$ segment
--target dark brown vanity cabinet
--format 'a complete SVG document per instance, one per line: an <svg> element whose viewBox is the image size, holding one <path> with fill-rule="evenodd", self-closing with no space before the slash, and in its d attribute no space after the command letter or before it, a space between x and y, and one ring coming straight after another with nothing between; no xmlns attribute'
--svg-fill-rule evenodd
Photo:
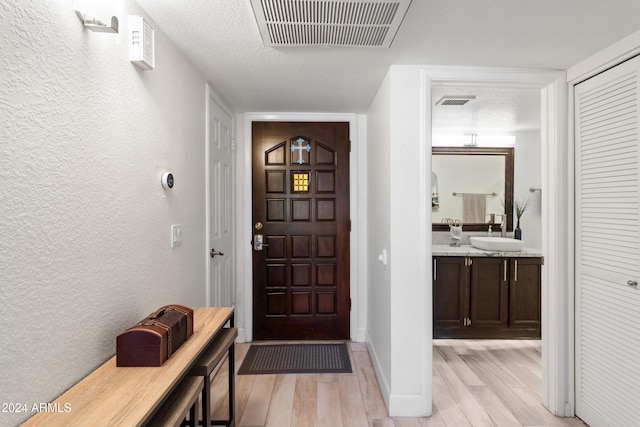
<svg viewBox="0 0 640 427"><path fill-rule="evenodd" d="M433 261L433 308L434 338L540 338L541 267L542 258L469 257L434 256Z"/></svg>
<svg viewBox="0 0 640 427"><path fill-rule="evenodd" d="M508 260L503 258L470 258L471 266L470 315L469 325L475 329L484 328L503 328L508 326L509 308L509 291Z"/></svg>
<svg viewBox="0 0 640 427"><path fill-rule="evenodd" d="M467 319L469 316L469 271L467 267L468 258L460 257L433 257L433 311L434 329L453 330L459 329L466 325Z"/></svg>
<svg viewBox="0 0 640 427"><path fill-rule="evenodd" d="M510 265L509 304L509 326L513 328L519 328L524 331L530 331L536 337L540 338L541 314L541 274L542 258L526 258L510 258Z"/></svg>

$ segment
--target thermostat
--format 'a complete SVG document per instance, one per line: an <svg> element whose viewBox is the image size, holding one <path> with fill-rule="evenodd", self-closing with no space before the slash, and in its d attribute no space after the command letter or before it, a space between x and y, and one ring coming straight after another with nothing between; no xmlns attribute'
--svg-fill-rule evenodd
<svg viewBox="0 0 640 427"><path fill-rule="evenodd" d="M174 178L173 174L169 172L165 172L162 176L161 181L163 188L168 189L169 189L173 188L174 184Z"/></svg>

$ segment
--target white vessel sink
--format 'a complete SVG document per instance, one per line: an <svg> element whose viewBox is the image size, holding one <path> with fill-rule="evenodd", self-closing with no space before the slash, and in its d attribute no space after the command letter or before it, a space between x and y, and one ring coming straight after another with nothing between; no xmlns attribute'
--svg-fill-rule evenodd
<svg viewBox="0 0 640 427"><path fill-rule="evenodd" d="M511 238L501 237L481 237L474 236L469 238L472 246L480 249L496 251L521 251L524 245L523 241Z"/></svg>

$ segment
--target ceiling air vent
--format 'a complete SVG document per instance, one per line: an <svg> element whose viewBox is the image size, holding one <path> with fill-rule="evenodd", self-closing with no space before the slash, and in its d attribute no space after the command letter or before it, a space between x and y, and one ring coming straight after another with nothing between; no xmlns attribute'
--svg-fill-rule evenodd
<svg viewBox="0 0 640 427"><path fill-rule="evenodd" d="M412 0L251 0L254 13L265 46L280 47L329 46L354 47L382 47L389 48Z"/></svg>
<svg viewBox="0 0 640 427"><path fill-rule="evenodd" d="M474 95L469 95L465 96L445 96L441 98L437 101L435 105L456 106L461 106L466 104L470 101L475 99L477 97Z"/></svg>

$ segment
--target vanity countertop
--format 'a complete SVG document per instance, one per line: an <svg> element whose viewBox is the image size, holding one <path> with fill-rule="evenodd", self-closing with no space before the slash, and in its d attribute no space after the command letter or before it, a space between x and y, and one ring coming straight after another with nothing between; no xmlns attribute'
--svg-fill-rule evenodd
<svg viewBox="0 0 640 427"><path fill-rule="evenodd" d="M524 248L520 251L490 251L476 248L470 245L462 245L458 247L451 246L447 244L434 244L432 247L432 256L458 256L463 257L467 256L474 257L542 257L542 253L540 250L528 248Z"/></svg>

